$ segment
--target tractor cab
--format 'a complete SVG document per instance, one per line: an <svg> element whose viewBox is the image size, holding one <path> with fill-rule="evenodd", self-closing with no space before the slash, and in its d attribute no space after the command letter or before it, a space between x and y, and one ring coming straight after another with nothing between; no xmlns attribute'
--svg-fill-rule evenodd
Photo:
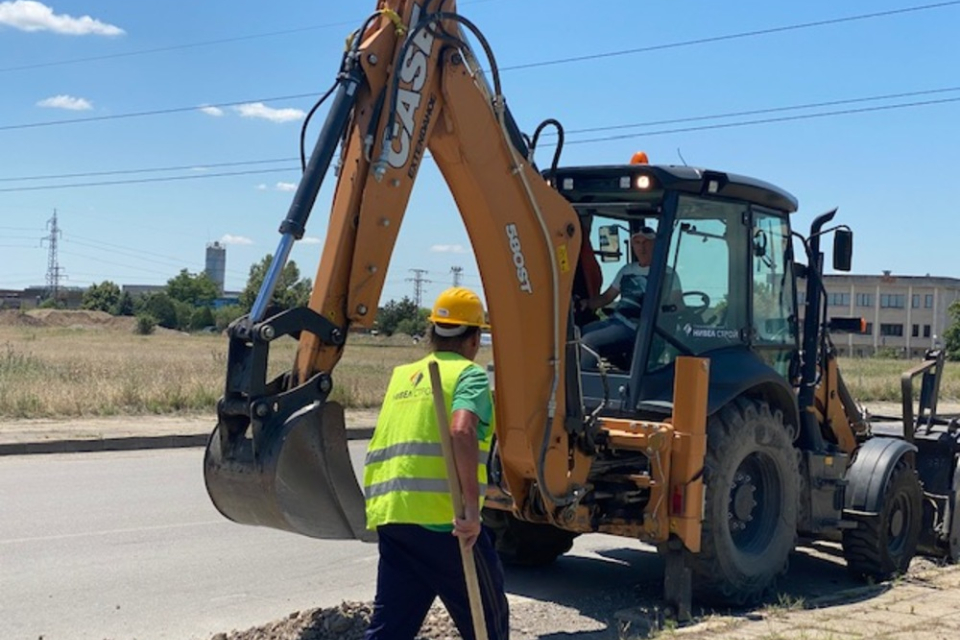
<svg viewBox="0 0 960 640"><path fill-rule="evenodd" d="M718 406L742 390L742 384L773 381L786 393L796 374L799 332L791 231L789 217L797 208L797 200L787 192L761 181L736 175L681 166L659 166L637 163L631 165L556 169L555 187L574 205L582 224L584 243L574 292L584 399L587 406L603 403L614 412L635 414L638 409L668 414L672 406L673 364L679 355L709 356L713 360L710 404ZM585 312L577 299L596 297L614 284L621 294L611 303L593 313ZM637 239L652 235L652 255L638 256Z"/></svg>

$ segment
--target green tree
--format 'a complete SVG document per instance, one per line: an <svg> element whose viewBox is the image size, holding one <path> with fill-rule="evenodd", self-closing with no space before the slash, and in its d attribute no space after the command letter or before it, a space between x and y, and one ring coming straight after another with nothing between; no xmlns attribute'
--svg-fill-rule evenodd
<svg viewBox="0 0 960 640"><path fill-rule="evenodd" d="M51 297L44 300L39 304L38 308L43 309L66 309L66 304L62 300L58 300Z"/></svg>
<svg viewBox="0 0 960 640"><path fill-rule="evenodd" d="M222 332L227 328L230 323L244 315L244 310L238 305L228 305L215 310L214 312L215 324L218 330Z"/></svg>
<svg viewBox="0 0 960 640"><path fill-rule="evenodd" d="M426 331L428 311L424 309L419 309L414 301L405 296L401 301L390 300L379 310L375 325L378 330L389 336L396 332L406 333L410 335L422 334Z"/></svg>
<svg viewBox="0 0 960 640"><path fill-rule="evenodd" d="M136 315L136 323L134 332L140 335L149 335L155 332L156 324L156 320L148 314L145 313Z"/></svg>
<svg viewBox="0 0 960 640"><path fill-rule="evenodd" d="M135 303L133 298L128 291L124 291L121 296L116 309L116 315L121 316L133 316L135 313Z"/></svg>
<svg viewBox="0 0 960 640"><path fill-rule="evenodd" d="M182 269L179 274L167 282L166 293L171 299L195 306L202 306L211 304L218 296L217 286L206 273L194 274L189 273L187 269Z"/></svg>
<svg viewBox="0 0 960 640"><path fill-rule="evenodd" d="M166 293L158 292L157 293L147 294L139 298L138 311L137 315L148 315L155 319L156 323L162 327L173 329L179 329L177 308L175 302Z"/></svg>
<svg viewBox="0 0 960 640"><path fill-rule="evenodd" d="M299 269L294 261L289 261L282 270L273 294L271 303L285 309L307 305L312 289L312 281L307 278L301 278ZM239 304L246 314L251 310L273 258L271 254L267 254L260 262L253 264L250 268L248 280L244 289L239 296Z"/></svg>
<svg viewBox="0 0 960 640"><path fill-rule="evenodd" d="M208 306L204 306L193 309L190 319L190 323L189 327L191 331L200 331L206 327L215 325L215 320L212 308Z"/></svg>
<svg viewBox="0 0 960 640"><path fill-rule="evenodd" d="M84 292L81 305L83 309L98 311L102 311L113 314L117 314L122 295L118 285L110 281L104 281L101 283L92 285Z"/></svg>
<svg viewBox="0 0 960 640"><path fill-rule="evenodd" d="M948 312L951 322L948 328L944 331L943 336L944 347L946 351L946 355L949 360L955 361L960 360L960 300L953 302L948 308Z"/></svg>

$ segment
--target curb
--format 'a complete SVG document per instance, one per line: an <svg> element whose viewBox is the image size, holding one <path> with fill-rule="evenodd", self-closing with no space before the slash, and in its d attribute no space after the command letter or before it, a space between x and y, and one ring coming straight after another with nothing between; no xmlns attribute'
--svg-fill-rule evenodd
<svg viewBox="0 0 960 640"><path fill-rule="evenodd" d="M185 448L206 446L210 433L201 434L160 436L139 436L95 439L65 440L13 443L0 443L0 456L63 453L73 453ZM348 440L369 440L373 434L373 427L348 428L346 435Z"/></svg>

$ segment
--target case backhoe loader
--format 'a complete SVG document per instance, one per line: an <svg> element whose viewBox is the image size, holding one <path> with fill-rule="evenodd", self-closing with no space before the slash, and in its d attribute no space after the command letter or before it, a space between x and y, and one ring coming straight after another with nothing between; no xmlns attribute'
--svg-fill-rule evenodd
<svg viewBox="0 0 960 640"><path fill-rule="evenodd" d="M849 269L853 235L845 227L826 229L835 212L817 217L806 239L791 231L790 216L799 206L791 194L765 182L725 172L636 162L598 167L559 167L563 128L548 119L529 138L515 125L501 93L496 61L480 31L447 0L381 0L376 11L349 39L323 126L281 230L281 241L250 314L230 327L226 386L204 461L210 499L228 519L323 538L368 538L361 491L347 453L343 408L328 399L350 327L371 327L411 188L428 150L449 185L476 253L494 334L496 440L484 519L496 530L501 554L518 562L546 563L567 550L576 535L600 531L654 543L665 556L665 597L678 616L689 616L692 596L709 603L747 604L768 595L800 536L839 540L853 572L881 579L905 570L917 550L958 558L958 431L935 414L942 356L937 352L914 374L923 376L918 412L906 382L904 428L890 435L877 435L840 380L828 332L859 328L858 320L825 320L821 237L834 232L834 268ZM580 330L591 318L574 301L597 293L603 265L629 261L620 236L645 225L656 229L655 247L634 342L607 353L584 353ZM323 252L309 306L268 314L272 292L294 242L301 237L325 176L334 160L337 180ZM300 348L289 372L268 381L267 362L271 341L296 335ZM561 134L550 167L540 172L532 159L539 136L551 125ZM481 65L463 35L469 32L485 51ZM805 279L806 303L798 305L796 280ZM806 264L794 261L794 240L804 248ZM492 87L480 70L489 67Z"/></svg>

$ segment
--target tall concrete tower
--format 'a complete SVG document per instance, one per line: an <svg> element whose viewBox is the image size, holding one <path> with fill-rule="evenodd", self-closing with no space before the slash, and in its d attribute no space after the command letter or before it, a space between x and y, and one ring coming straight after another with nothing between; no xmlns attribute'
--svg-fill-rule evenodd
<svg viewBox="0 0 960 640"><path fill-rule="evenodd" d="M214 282L220 295L224 293L226 255L226 248L218 242L207 243L206 250L205 272L210 279Z"/></svg>

